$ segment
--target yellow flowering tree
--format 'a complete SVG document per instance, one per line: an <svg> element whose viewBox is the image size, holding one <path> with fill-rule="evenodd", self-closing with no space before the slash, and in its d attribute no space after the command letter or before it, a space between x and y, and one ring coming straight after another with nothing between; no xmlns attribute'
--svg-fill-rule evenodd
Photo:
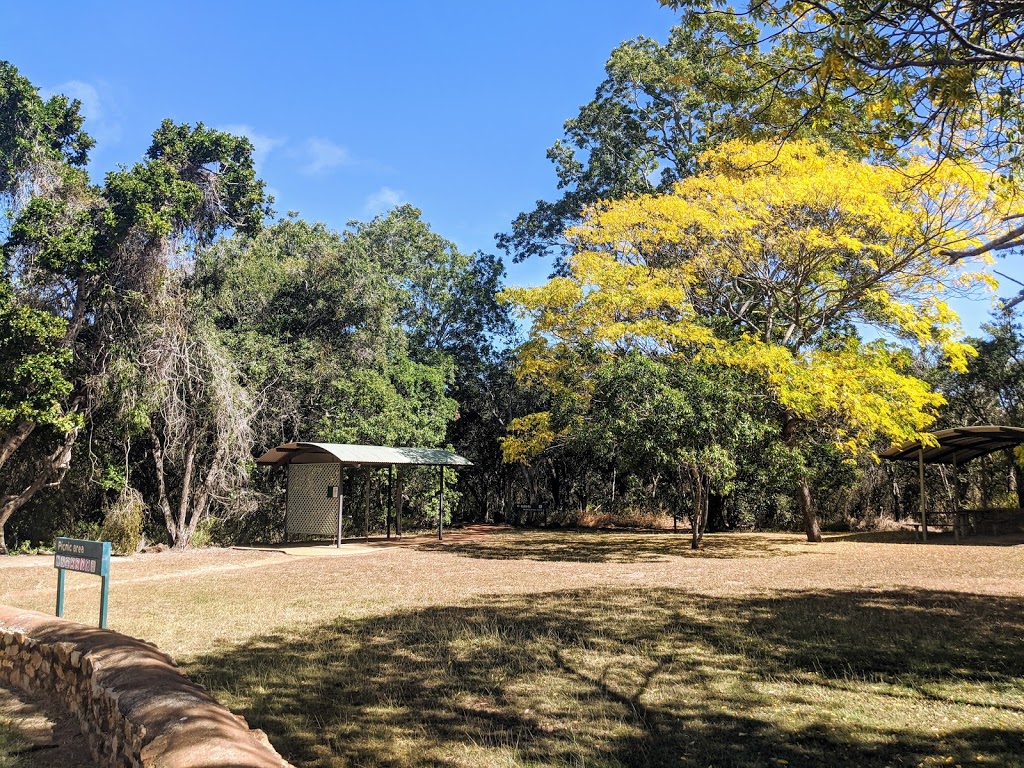
<svg viewBox="0 0 1024 768"><path fill-rule="evenodd" d="M950 293L970 291L989 281L987 277L941 255L948 250L970 248L994 227L1009 202L991 192L983 171L963 166L893 169L860 162L811 142L795 141L782 145L732 141L702 155L704 172L679 182L672 192L598 204L585 211L583 222L566 233L574 249L567 274L539 287L507 290L504 296L532 321L531 340L522 350L522 376L537 381L557 382L560 350L586 344L614 355L634 350L738 368L756 377L780 406L782 438L797 449L810 426L851 455L867 451L878 436L897 442L917 436L930 424L943 400L911 372L913 347L935 356L954 369L963 370L974 351L964 342L957 317L944 299ZM529 429L546 421L537 415L514 426L505 451L513 456L527 443L535 451L552 431ZM806 472L796 488L809 540L821 540Z"/></svg>

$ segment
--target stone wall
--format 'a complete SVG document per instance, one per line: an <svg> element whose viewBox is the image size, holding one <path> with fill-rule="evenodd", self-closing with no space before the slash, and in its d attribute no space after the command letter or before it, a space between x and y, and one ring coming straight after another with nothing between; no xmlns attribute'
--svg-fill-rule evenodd
<svg viewBox="0 0 1024 768"><path fill-rule="evenodd" d="M275 751L261 730L250 730L245 721L218 704L202 687L186 678L176 668L171 658L150 644L114 632L101 630L39 613L0 605L0 679L32 694L40 694L65 706L79 721L96 765L141 768L284 768L290 765Z"/></svg>

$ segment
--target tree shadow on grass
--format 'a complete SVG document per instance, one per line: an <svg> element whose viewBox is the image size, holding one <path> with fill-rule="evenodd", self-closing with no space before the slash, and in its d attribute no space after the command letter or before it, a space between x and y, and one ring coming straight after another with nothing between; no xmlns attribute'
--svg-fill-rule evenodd
<svg viewBox="0 0 1024 768"><path fill-rule="evenodd" d="M830 542L908 544L931 546L999 546L1010 547L1024 544L1024 533L1008 533L997 535L974 534L957 539L952 531L935 531L929 532L927 541L922 542L914 530L896 530L894 531L867 531L832 534L824 536L823 541Z"/></svg>
<svg viewBox="0 0 1024 768"><path fill-rule="evenodd" d="M801 554L797 551L784 549L782 545L793 544L793 539L738 533L709 534L704 536L702 549L691 550L689 533L649 530L562 529L558 530L525 530L491 535L468 541L423 543L414 548L424 551L437 550L460 556L481 559L611 563L631 563L654 562L680 557L720 558L725 559L774 557Z"/></svg>
<svg viewBox="0 0 1024 768"><path fill-rule="evenodd" d="M254 726L264 729L278 749L297 765L378 766L596 765L601 766L898 766L944 764L1024 765L1024 610L1019 599L944 592L821 592L741 599L697 598L676 590L602 589L518 596L496 595L465 606L429 608L354 621L343 620L287 635L271 635L191 661L187 671Z"/></svg>

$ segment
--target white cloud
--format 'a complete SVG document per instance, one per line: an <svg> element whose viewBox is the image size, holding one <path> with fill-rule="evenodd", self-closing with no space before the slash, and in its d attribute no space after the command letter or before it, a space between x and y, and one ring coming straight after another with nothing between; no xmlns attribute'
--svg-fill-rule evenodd
<svg viewBox="0 0 1024 768"><path fill-rule="evenodd" d="M54 94L59 93L80 101L82 106L82 112L90 119L100 120L104 117L102 104L98 89L94 85L81 81L73 80L62 84L53 89Z"/></svg>
<svg viewBox="0 0 1024 768"><path fill-rule="evenodd" d="M62 94L73 100L77 99L81 104L81 112L86 119L84 129L101 145L117 143L121 137L121 127L115 116L111 114L112 100L107 96L101 95L101 88L106 91L105 87L78 80L71 80L51 88L41 88L41 94L45 99L57 94Z"/></svg>
<svg viewBox="0 0 1024 768"><path fill-rule="evenodd" d="M235 135L246 136L253 146L253 159L257 174L263 163L272 150L285 144L287 139L274 138L259 132L247 124L229 124L218 127L218 130Z"/></svg>
<svg viewBox="0 0 1024 768"><path fill-rule="evenodd" d="M351 163L352 159L348 150L344 147L326 139L315 137L306 140L297 155L307 160L300 170L307 175L318 175Z"/></svg>
<svg viewBox="0 0 1024 768"><path fill-rule="evenodd" d="M376 214L383 213L397 206L407 202L404 197L404 192L384 186L369 196L366 200L364 206L365 212L369 214Z"/></svg>

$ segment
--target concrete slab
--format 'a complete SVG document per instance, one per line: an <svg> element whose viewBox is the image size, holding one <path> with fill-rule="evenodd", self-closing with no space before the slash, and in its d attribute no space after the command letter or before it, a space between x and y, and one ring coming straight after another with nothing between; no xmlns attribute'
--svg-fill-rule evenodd
<svg viewBox="0 0 1024 768"><path fill-rule="evenodd" d="M278 552L299 557L338 557L371 554L394 548L408 547L430 543L438 543L436 533L419 533L415 535L404 535L402 539L379 537L348 539L343 539L340 548L333 542L324 541L242 546L235 546L231 549L255 551ZM464 542L496 533L511 531L511 527L504 525L471 525L445 531L441 544Z"/></svg>

